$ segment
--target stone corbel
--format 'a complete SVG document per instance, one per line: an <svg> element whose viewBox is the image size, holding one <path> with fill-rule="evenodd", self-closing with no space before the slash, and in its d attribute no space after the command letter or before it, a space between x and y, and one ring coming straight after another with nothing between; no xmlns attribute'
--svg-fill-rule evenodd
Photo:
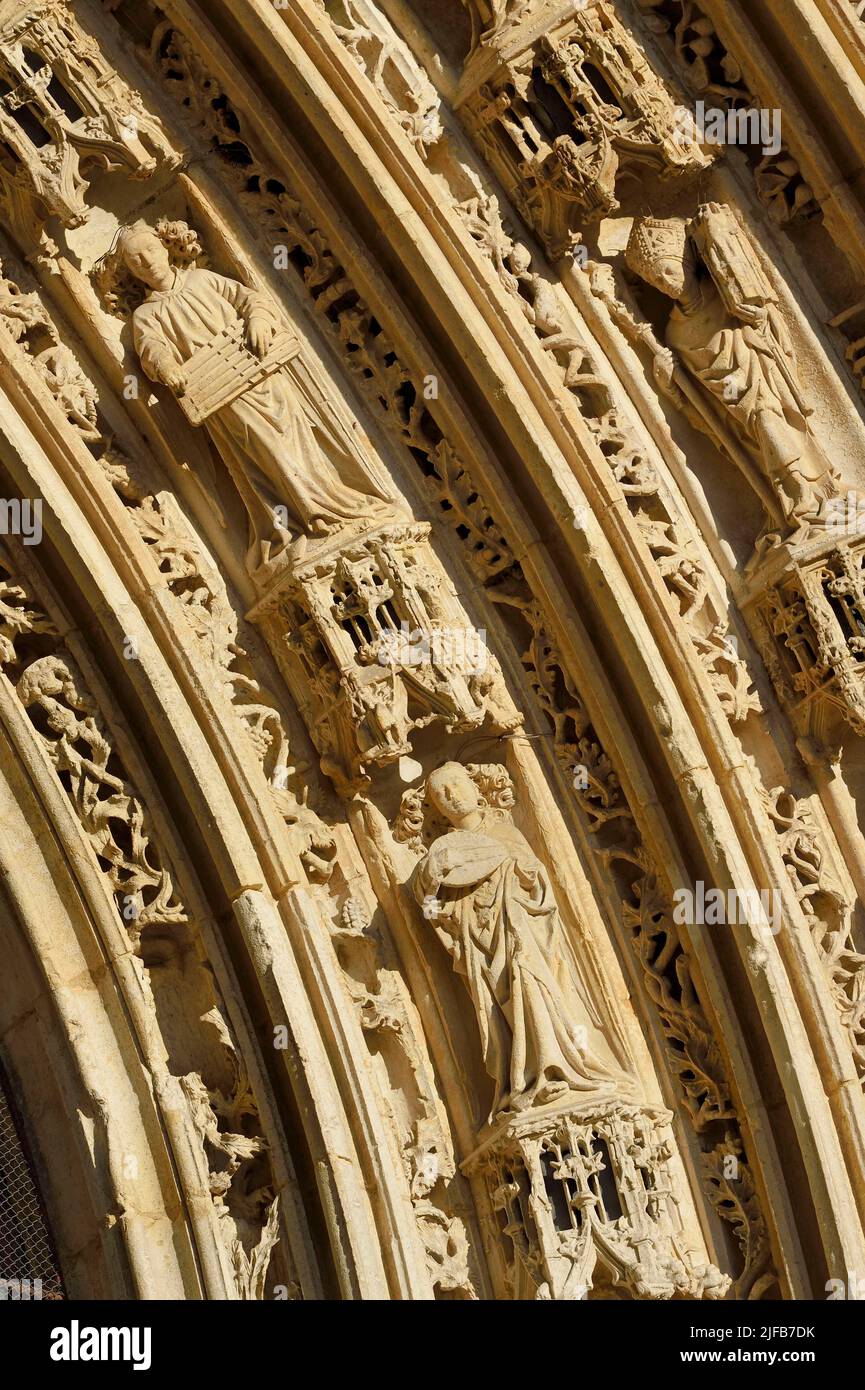
<svg viewBox="0 0 865 1390"><path fill-rule="evenodd" d="M613 1102L546 1108L506 1119L492 1129L462 1165L464 1172L482 1176L513 1252L512 1273L515 1296L561 1301L584 1300L594 1287L617 1285L637 1299L724 1298L730 1279L686 1247L669 1163L673 1146L669 1132L670 1112Z"/></svg>
<svg viewBox="0 0 865 1390"><path fill-rule="evenodd" d="M488 717L497 733L514 729L521 720L503 688L498 664L464 613L429 544L429 523L394 519L394 523L340 532L285 566L248 617L260 624L293 692L321 757L323 771L333 778L340 793L349 796L369 782L372 770L411 755L413 732L438 722L448 733L477 731Z"/></svg>

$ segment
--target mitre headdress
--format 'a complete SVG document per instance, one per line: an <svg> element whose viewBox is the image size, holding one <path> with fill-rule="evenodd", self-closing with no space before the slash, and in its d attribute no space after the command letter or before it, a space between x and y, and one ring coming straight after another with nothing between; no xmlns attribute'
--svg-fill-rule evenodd
<svg viewBox="0 0 865 1390"><path fill-rule="evenodd" d="M649 278L662 260L671 259L681 262L684 255L687 241L687 222L681 218L656 219L651 217L640 217L634 220L625 255L626 265L643 279Z"/></svg>

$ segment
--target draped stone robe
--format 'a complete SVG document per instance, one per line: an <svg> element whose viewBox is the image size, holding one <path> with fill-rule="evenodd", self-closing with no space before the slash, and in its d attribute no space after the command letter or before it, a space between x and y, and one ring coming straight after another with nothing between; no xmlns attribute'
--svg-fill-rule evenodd
<svg viewBox="0 0 865 1390"><path fill-rule="evenodd" d="M779 311L770 303L763 323L749 323L734 317L711 278L701 281L699 299L687 308L678 303L672 311L667 330L667 342L681 358L695 378L715 397L722 411L733 417L762 467L765 476L781 493L788 516L811 515L834 489L831 467L808 429L808 409L794 380L795 362L792 345ZM797 481L792 491L789 486L788 475Z"/></svg>
<svg viewBox="0 0 865 1390"><path fill-rule="evenodd" d="M322 535L337 526L386 507L386 502L362 467L308 409L287 371L282 369L207 418L205 426L244 501L250 520L250 560L255 564L267 560L275 536L278 550L301 534ZM206 269L177 269L171 290L153 291L133 315L134 341L144 372L156 381L167 367L180 365L224 329L249 320L252 315L278 329L280 321L266 296ZM284 507L290 529L280 525L283 514L274 508Z"/></svg>
<svg viewBox="0 0 865 1390"><path fill-rule="evenodd" d="M515 826L487 815L482 831L452 830L435 841L415 872L413 888L420 903L436 894L440 908L431 918L437 933L453 958L456 971L464 976L476 1013L486 1070L497 1084L490 1119L499 1111L523 1108L571 1092L609 1093L621 1089L624 1078L616 1076L588 1052L586 1035L577 1030L587 1014L567 961L560 918L547 873Z"/></svg>

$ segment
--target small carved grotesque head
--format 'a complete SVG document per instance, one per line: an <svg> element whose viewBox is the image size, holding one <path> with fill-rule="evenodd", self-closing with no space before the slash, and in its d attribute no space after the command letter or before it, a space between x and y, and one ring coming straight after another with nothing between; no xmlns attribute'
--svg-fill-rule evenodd
<svg viewBox="0 0 865 1390"><path fill-rule="evenodd" d="M625 256L627 266L645 281L670 298L679 300L686 289L687 269L691 254L688 243L687 224L682 218L656 219L642 216L634 221Z"/></svg>
<svg viewBox="0 0 865 1390"><path fill-rule="evenodd" d="M477 823L483 802L479 791L469 772L463 765L449 761L433 772L427 781L427 795L430 802L453 826L461 828L473 828Z"/></svg>

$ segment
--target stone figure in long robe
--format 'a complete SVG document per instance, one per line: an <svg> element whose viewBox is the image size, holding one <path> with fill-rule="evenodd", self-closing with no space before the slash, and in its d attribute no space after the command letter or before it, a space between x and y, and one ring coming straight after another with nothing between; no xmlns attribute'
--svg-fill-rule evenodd
<svg viewBox="0 0 865 1390"><path fill-rule="evenodd" d="M204 425L228 469L247 509L250 526L249 568L254 570L288 545L297 557L308 538L325 536L335 530L390 509L376 482L306 404L288 372L284 369L245 389L244 393L208 417ZM121 232L116 250L128 272L149 287L149 293L133 314L134 343L144 371L152 380L164 383L179 397L186 387L185 364L196 350L212 342L222 329L235 329L240 323L246 344L257 357L264 357L281 322L269 297L226 277L198 267L173 265L161 236L146 224L138 224Z"/></svg>
<svg viewBox="0 0 865 1390"><path fill-rule="evenodd" d="M428 777L427 799L454 827L434 841L415 871L412 890L466 983L476 1014L486 1070L496 1083L491 1115L559 1101L575 1093L590 1095L621 1093L628 1081L588 1051L588 1013L568 963L560 917L549 877L521 833L504 813L484 806L477 787L463 765L449 762Z"/></svg>
<svg viewBox="0 0 865 1390"><path fill-rule="evenodd" d="M680 218L658 219L646 217L636 219L626 253L627 264L645 281L675 301L666 330L666 343L672 351L667 368L672 376L677 358L708 395L719 417L731 425L746 452L776 496L783 519L794 531L817 519L824 501L837 492L837 475L807 422L811 412L798 376L794 348L775 293L733 211L722 204L705 204L690 224Z"/></svg>

